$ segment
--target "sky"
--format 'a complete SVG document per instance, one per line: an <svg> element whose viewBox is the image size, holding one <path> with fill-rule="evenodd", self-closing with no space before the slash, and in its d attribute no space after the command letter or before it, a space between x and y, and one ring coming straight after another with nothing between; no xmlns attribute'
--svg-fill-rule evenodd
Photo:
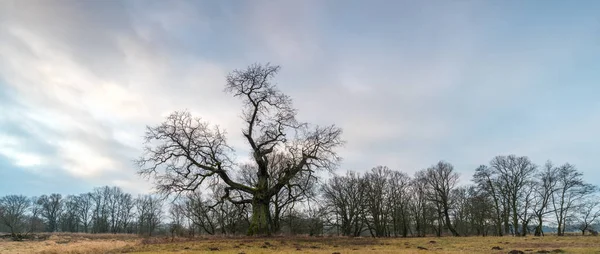
<svg viewBox="0 0 600 254"><path fill-rule="evenodd" d="M276 79L279 88L293 98L299 120L322 125L335 124L343 128L346 144L338 151L344 159L335 173L342 174L348 170L363 172L381 164L411 174L443 160L452 163L461 176L461 183L469 183L475 168L490 161L494 156L513 154L527 157L540 166L550 159L557 164L568 162L575 165L590 183L600 184L600 173L596 161L600 147L600 1L441 1L378 0L370 1L326 0L322 1L139 1L5 0L0 2L0 195L13 194L38 195L50 193L79 194L103 185L118 186L131 193L151 192L152 184L137 175L133 160L140 156L145 126L158 124L172 111L185 109L202 118L227 130L229 143L237 149L246 149L241 133L240 102L223 91L226 73L256 63L270 63L283 67Z"/></svg>

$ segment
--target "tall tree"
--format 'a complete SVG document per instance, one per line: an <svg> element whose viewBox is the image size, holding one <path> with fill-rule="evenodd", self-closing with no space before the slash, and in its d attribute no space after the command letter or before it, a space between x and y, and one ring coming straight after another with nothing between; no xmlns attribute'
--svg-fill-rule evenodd
<svg viewBox="0 0 600 254"><path fill-rule="evenodd" d="M233 159L233 149L227 144L224 131L217 127L213 127L199 118L193 118L189 112L174 112L160 125L147 128L145 152L138 161L141 175L154 178L157 189L164 193L195 191L207 179L220 180L228 186L222 199L238 204L252 204L252 217L248 235L270 235L272 228L269 210L271 199L276 194L293 179L302 172L324 169L333 169L340 159L334 150L344 143L341 139L341 129L334 126L320 127L297 121L296 116L297 112L293 107L291 98L283 93L271 82L279 70L279 66L254 64L243 70L235 70L227 76L226 91L243 102L242 117L245 123L242 133L250 148L253 162L256 167L256 185L246 185L234 180L231 174L237 169ZM276 152L283 153L290 158L283 174L276 176L269 175L269 154ZM249 198L235 199L228 195L232 191L244 192Z"/></svg>
<svg viewBox="0 0 600 254"><path fill-rule="evenodd" d="M444 223L450 232L455 236L459 235L452 224L450 218L451 201L450 196L451 191L455 188L459 178L459 175L454 170L453 166L447 162L441 161L426 170L425 178L424 178L428 186L432 192L430 193L429 198L438 208L438 214L443 215Z"/></svg>

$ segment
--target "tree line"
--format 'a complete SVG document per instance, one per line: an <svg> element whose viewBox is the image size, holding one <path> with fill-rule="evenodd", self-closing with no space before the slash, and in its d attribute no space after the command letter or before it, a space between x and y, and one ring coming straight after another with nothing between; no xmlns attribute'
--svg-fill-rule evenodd
<svg viewBox="0 0 600 254"><path fill-rule="evenodd" d="M270 198L269 215L273 233L290 234L398 237L437 235L472 236L505 235L524 236L530 233L540 237L550 225L558 236L574 230L596 234L594 227L600 214L600 199L596 196L597 188L585 182L582 173L569 163L556 166L549 161L542 166L535 165L526 157L511 155L494 157L489 164L478 167L469 184L459 185L459 175L450 163L442 161L411 175L380 165L362 174L350 171L319 182L317 178L294 182ZM117 187L104 186L84 194L63 196L56 194L28 197L20 195L8 195L0 198L0 231L15 234L41 232L128 233L146 235L192 236L206 234L234 235L247 233L252 223L252 207L248 204L237 204L221 201L225 186L217 183L202 192L198 190L167 200L151 195L133 196Z"/></svg>
<svg viewBox="0 0 600 254"><path fill-rule="evenodd" d="M8 195L0 198L0 232L7 232L13 235L36 232L75 232L98 233L135 233L145 235L151 235L160 224L163 217L163 202L158 198L151 195L140 195L134 198L131 194L123 192L119 187L106 187L95 188L92 192L76 195L69 195L65 197L57 193L35 197L28 197L21 195Z"/></svg>

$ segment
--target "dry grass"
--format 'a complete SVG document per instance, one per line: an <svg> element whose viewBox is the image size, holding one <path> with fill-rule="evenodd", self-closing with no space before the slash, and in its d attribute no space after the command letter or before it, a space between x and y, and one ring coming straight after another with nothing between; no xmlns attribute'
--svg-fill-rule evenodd
<svg viewBox="0 0 600 254"><path fill-rule="evenodd" d="M20 241L0 240L0 253L28 253L51 254L57 254L61 253L72 254L112 253L137 245L141 244L138 237L134 235L118 234L120 235L108 234L93 234L58 233L54 234L40 234L35 237L40 240L25 241Z"/></svg>
<svg viewBox="0 0 600 254"><path fill-rule="evenodd" d="M544 253L543 251L558 253L600 253L600 238L589 236L585 237L577 236L558 237L554 236L538 237L449 237L435 238L431 237L423 238L384 238L380 239L366 238L320 237L276 237L272 238L222 237L208 237L191 240L182 238L154 238L142 239L129 235L54 234L44 241L34 241L14 242L6 241L0 242L0 253L221 253L236 254L243 253L247 254L262 253L353 253L507 253L512 250L520 250L526 253ZM502 250L491 250L497 246Z"/></svg>

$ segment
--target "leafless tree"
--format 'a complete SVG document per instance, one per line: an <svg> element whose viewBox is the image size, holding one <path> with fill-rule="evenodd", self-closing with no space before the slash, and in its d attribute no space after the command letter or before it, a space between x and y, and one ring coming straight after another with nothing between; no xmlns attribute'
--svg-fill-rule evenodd
<svg viewBox="0 0 600 254"><path fill-rule="evenodd" d="M534 210L533 204L535 201L535 194L536 183L532 180L528 180L530 181L526 181L522 190L519 194L519 202L520 206L519 206L517 214L519 218L521 227L520 236L526 236L529 231L529 224L534 217Z"/></svg>
<svg viewBox="0 0 600 254"><path fill-rule="evenodd" d="M427 229L430 225L429 221L432 220L430 212L430 208L428 198L428 188L425 173L424 171L417 171L410 184L410 190L413 195L412 200L410 207L411 213L413 214L415 234L417 236L425 236L427 233Z"/></svg>
<svg viewBox="0 0 600 254"><path fill-rule="evenodd" d="M411 224L409 220L411 217L409 207L410 203L412 200L412 196L410 192L410 177L405 173L397 171L393 171L389 180L390 186L388 200L391 207L392 226L392 230L395 236L401 235L404 237L408 236Z"/></svg>
<svg viewBox="0 0 600 254"><path fill-rule="evenodd" d="M63 203L62 202L62 195L54 193L49 196L43 195L38 198L36 203L40 207L41 215L46 221L47 229L45 229L49 232L53 232L57 230L57 224L59 216L60 215Z"/></svg>
<svg viewBox="0 0 600 254"><path fill-rule="evenodd" d="M544 217L553 211L548 209L548 206L551 200L551 198L556 190L557 180L557 168L548 160L544 166L542 171L538 173L537 178L538 179L535 186L535 192L533 208L533 212L537 220L537 224L534 235L538 236L543 236L543 225Z"/></svg>
<svg viewBox="0 0 600 254"><path fill-rule="evenodd" d="M600 199L596 196L588 197L588 198L582 202L578 209L576 219L578 228L582 233L584 236L586 231L591 230L592 225L597 222L598 218L600 218Z"/></svg>
<svg viewBox="0 0 600 254"><path fill-rule="evenodd" d="M92 215L92 194L90 193L83 193L85 194L81 194L76 197L77 207L77 215L81 222L82 226L83 232L90 232L90 227Z"/></svg>
<svg viewBox="0 0 600 254"><path fill-rule="evenodd" d="M455 236L459 235L452 224L450 218L451 201L450 196L451 191L455 188L459 178L459 175L454 170L453 166L449 162L440 161L435 165L427 169L425 180L428 186L432 191L428 198L438 207L438 214L443 215L444 223L450 232Z"/></svg>
<svg viewBox="0 0 600 254"><path fill-rule="evenodd" d="M453 208L451 212L452 218L453 218L452 223L459 236L460 235L469 235L469 231L471 228L471 213L469 204L470 200L471 202L467 186L463 186L452 189L450 195L450 199L452 200Z"/></svg>
<svg viewBox="0 0 600 254"><path fill-rule="evenodd" d="M470 186L468 189L468 207L469 213L471 217L471 224L472 230L474 230L476 235L480 235L487 236L490 225L489 225L491 221L494 221L494 217L493 213L494 207L493 203L492 198L487 195L487 193L481 190L475 186Z"/></svg>
<svg viewBox="0 0 600 254"><path fill-rule="evenodd" d="M565 227L566 229L567 219L580 203L586 196L596 191L595 186L588 184L583 181L582 173L578 171L573 165L567 163L557 168L557 189L551 197L557 224L557 234L560 236L564 235Z"/></svg>
<svg viewBox="0 0 600 254"><path fill-rule="evenodd" d="M361 190L365 192L366 219L365 221L372 236L381 237L388 235L388 220L391 207L389 202L390 186L390 180L393 172L388 168L384 166L377 166L363 176L365 189Z"/></svg>
<svg viewBox="0 0 600 254"><path fill-rule="evenodd" d="M136 200L135 205L136 203L137 218L138 234L142 235L151 236L162 220L163 214L163 206L162 202L159 198L148 195L140 195Z"/></svg>
<svg viewBox="0 0 600 254"><path fill-rule="evenodd" d="M186 217L195 224L198 228L202 230L208 234L215 234L217 229L217 225L216 216L214 216L214 204L209 201L203 194L198 191L191 193L187 194L184 200L185 212Z"/></svg>
<svg viewBox="0 0 600 254"><path fill-rule="evenodd" d="M63 201L63 207L62 212L59 216L59 227L62 232L79 232L79 228L81 220L78 215L79 205L80 205L77 199L77 196L69 195Z"/></svg>
<svg viewBox="0 0 600 254"><path fill-rule="evenodd" d="M500 188L506 197L506 203L505 207L510 208L505 213L505 215L511 214L511 223L513 235L520 235L519 230L519 219L520 195L535 174L537 169L536 165L532 163L528 157L518 157L514 155L510 155L508 156L497 156L490 162L490 166L496 173L501 187ZM508 226L507 222L504 226Z"/></svg>
<svg viewBox="0 0 600 254"><path fill-rule="evenodd" d="M174 201L169 208L169 213L170 221L169 230L172 237L173 238L176 236L180 237L184 236L185 232L185 222L186 216L185 205L181 202L177 202L180 200L174 200Z"/></svg>
<svg viewBox="0 0 600 254"><path fill-rule="evenodd" d="M27 210L30 208L31 204L30 199L25 196L21 195L8 195L0 198L0 206L2 211L0 219L3 224L9 228L11 234L15 237L19 234L27 230L26 221L25 219Z"/></svg>
<svg viewBox="0 0 600 254"><path fill-rule="evenodd" d="M505 189L498 178L498 173L486 165L482 165L477 168L472 180L477 184L477 185L481 192L485 193L491 198L493 207L493 217L495 224L496 234L501 236L509 230L503 227L503 223L508 223L508 216L506 204L507 204L506 200Z"/></svg>
<svg viewBox="0 0 600 254"><path fill-rule="evenodd" d="M145 152L138 161L141 175L154 178L156 186L163 193L194 191L207 179L222 181L228 186L222 199L238 204L252 204L252 217L248 235L270 235L272 228L269 221L271 198L299 174L320 169L333 169L340 159L334 150L343 143L341 137L342 130L334 126L319 127L296 121L296 111L293 107L291 99L276 88L271 80L279 70L278 66L254 64L243 70L235 70L227 76L226 91L243 101L242 117L246 125L241 131L251 149L253 162L256 167L257 184L250 186L234 181L232 175L236 168L233 158L233 149L227 144L224 131L217 127L212 127L201 119L192 117L189 112L174 112L160 125L147 128ZM283 174L277 177L269 175L269 160L268 155L275 152L283 153L290 159ZM228 194L232 191L242 191L251 197L247 199L234 199Z"/></svg>
<svg viewBox="0 0 600 254"><path fill-rule="evenodd" d="M335 176L329 180L327 184L323 186L322 191L325 204L329 207L335 217L335 225L340 228L343 235L350 236L360 236L364 229L364 221L365 197L364 188L365 190L365 183L358 173L349 172L344 176Z"/></svg>

